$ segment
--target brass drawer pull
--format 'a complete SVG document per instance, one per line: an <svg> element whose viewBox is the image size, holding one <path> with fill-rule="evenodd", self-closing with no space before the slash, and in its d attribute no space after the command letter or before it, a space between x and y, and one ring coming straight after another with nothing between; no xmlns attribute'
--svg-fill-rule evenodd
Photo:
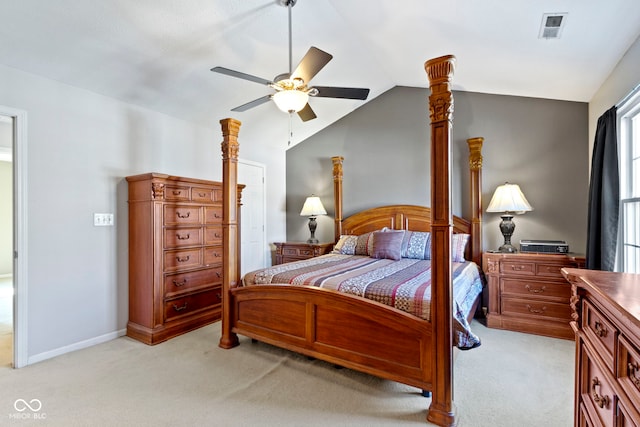
<svg viewBox="0 0 640 427"><path fill-rule="evenodd" d="M596 335L599 337L606 337L608 333L608 331L600 322L596 321L594 323L594 327Z"/></svg>
<svg viewBox="0 0 640 427"><path fill-rule="evenodd" d="M601 384L597 377L592 378L592 397L595 403L601 408L608 407L609 405L609 400L610 402L609 396L606 395L600 396L597 391L596 388L600 386Z"/></svg>
<svg viewBox="0 0 640 427"><path fill-rule="evenodd" d="M218 238L222 238L222 236L220 234L216 233L215 232L214 237Z"/></svg>
<svg viewBox="0 0 640 427"><path fill-rule="evenodd" d="M542 309L534 309L530 306L532 305L527 304L527 306L526 306L529 312L535 314L541 314L545 312L546 310L546 306L543 306Z"/></svg>
<svg viewBox="0 0 640 427"><path fill-rule="evenodd" d="M532 289L528 283L525 287L530 293L539 294L537 293L542 293L545 291L546 287L547 286L542 286L541 288L537 289Z"/></svg>
<svg viewBox="0 0 640 427"><path fill-rule="evenodd" d="M632 382L636 387L640 388L640 378L638 375L638 364L636 363L629 362L628 365L628 376Z"/></svg>
<svg viewBox="0 0 640 427"><path fill-rule="evenodd" d="M201 192L198 193L199 197L206 197L207 195L207 193L199 193Z"/></svg>
<svg viewBox="0 0 640 427"><path fill-rule="evenodd" d="M222 218L221 214L220 216L216 211L214 214L215 219L216 218Z"/></svg>
<svg viewBox="0 0 640 427"><path fill-rule="evenodd" d="M187 279L186 278L181 281L182 282L178 282L175 280L173 280L173 282L174 286L179 287L186 285L187 281Z"/></svg>
<svg viewBox="0 0 640 427"><path fill-rule="evenodd" d="M178 312L186 309L187 307L187 302L185 302L181 307L177 306L177 304L173 304L173 306L174 310Z"/></svg>
<svg viewBox="0 0 640 427"><path fill-rule="evenodd" d="M188 256L182 258L178 256L176 256L176 260L179 262L184 262L189 261L190 257L190 255L186 255Z"/></svg>
<svg viewBox="0 0 640 427"><path fill-rule="evenodd" d="M512 270L517 271L521 271L525 269L525 266L521 265L511 265Z"/></svg>
<svg viewBox="0 0 640 427"><path fill-rule="evenodd" d="M184 236L181 235L177 233L176 236L178 240L188 240L190 238L190 234L189 233Z"/></svg>
<svg viewBox="0 0 640 427"><path fill-rule="evenodd" d="M181 193L181 191L179 190L173 190L173 194L176 195L180 195Z"/></svg>
<svg viewBox="0 0 640 427"><path fill-rule="evenodd" d="M217 270L215 273L218 278L221 278L222 277L219 271L218 273Z"/></svg>
<svg viewBox="0 0 640 427"><path fill-rule="evenodd" d="M183 219L188 218L189 218L190 214L190 212L187 212L185 216L185 214L181 214L178 210L176 213L178 217Z"/></svg>

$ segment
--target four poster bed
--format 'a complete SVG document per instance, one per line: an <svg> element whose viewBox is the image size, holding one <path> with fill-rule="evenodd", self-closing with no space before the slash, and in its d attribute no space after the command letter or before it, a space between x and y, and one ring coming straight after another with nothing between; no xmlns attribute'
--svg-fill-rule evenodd
<svg viewBox="0 0 640 427"><path fill-rule="evenodd" d="M351 279L349 271L380 261L388 271L392 263L419 264L428 263L431 286L425 286L427 311L422 314L381 302L323 287L284 285L304 276L309 283L322 274L305 270L314 259L278 266L248 275L247 279L263 283L265 275L275 280L274 284L241 287L239 271L239 232L237 212L238 196L236 189L239 121L232 119L221 120L223 135L223 239L226 261L223 270L223 308L220 347L231 348L238 345L238 334L346 367L420 388L433 393L427 419L439 425L451 426L456 424L452 395L454 331L460 332L453 296L457 292L452 285L453 276L459 276L457 263L452 263L452 232L470 236L464 255L465 259L481 265L481 154L482 138L469 139L472 219L468 221L450 214L450 139L453 104L450 85L455 59L452 55L427 61L424 66L430 81L431 155L431 208L407 205L396 205L370 209L342 219L342 157L333 157L335 212L335 236L339 253L328 255L318 262L328 265L355 262L358 266L349 265L343 273ZM396 251L390 256L372 256L381 246L375 244L396 234L397 230L408 230L402 236L429 236L430 246L418 260L403 258L398 261ZM367 247L355 261L343 250L348 239L354 244ZM470 348L476 345L472 333L470 341L461 346ZM475 307L472 303L463 316L472 315Z"/></svg>

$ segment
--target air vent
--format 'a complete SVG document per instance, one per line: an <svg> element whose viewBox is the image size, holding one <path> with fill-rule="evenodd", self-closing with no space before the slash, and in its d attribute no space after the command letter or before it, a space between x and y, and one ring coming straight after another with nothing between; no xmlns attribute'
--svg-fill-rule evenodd
<svg viewBox="0 0 640 427"><path fill-rule="evenodd" d="M539 37L545 39L555 39L560 38L568 13L546 13L548 14L543 14Z"/></svg>

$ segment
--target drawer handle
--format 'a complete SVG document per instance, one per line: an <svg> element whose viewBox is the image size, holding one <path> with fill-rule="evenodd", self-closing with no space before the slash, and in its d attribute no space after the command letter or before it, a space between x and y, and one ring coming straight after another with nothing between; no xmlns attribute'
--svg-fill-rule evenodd
<svg viewBox="0 0 640 427"><path fill-rule="evenodd" d="M525 267L522 265L511 265L512 270L516 271L520 271L524 270Z"/></svg>
<svg viewBox="0 0 640 427"><path fill-rule="evenodd" d="M214 217L217 218L222 218L221 214L220 216L217 212L215 214L214 212Z"/></svg>
<svg viewBox="0 0 640 427"><path fill-rule="evenodd" d="M609 400L610 402L609 396L605 395L601 396L599 395L597 390L596 390L601 384L597 377L592 378L592 396L595 403L601 408L608 407L609 405Z"/></svg>
<svg viewBox="0 0 640 427"><path fill-rule="evenodd" d="M182 214L178 211L176 213L178 217L184 219L189 218L190 214L190 212L187 212L186 215Z"/></svg>
<svg viewBox="0 0 640 427"><path fill-rule="evenodd" d="M219 271L218 273L217 270L215 273L218 278L221 278L222 277Z"/></svg>
<svg viewBox="0 0 640 427"><path fill-rule="evenodd" d="M529 312L535 314L539 314L544 313L545 310L546 312L546 306L543 306L542 309L535 309L530 306L532 305L527 304L527 306L526 306Z"/></svg>
<svg viewBox="0 0 640 427"><path fill-rule="evenodd" d="M222 296L221 293L217 293L216 295L219 300L222 300Z"/></svg>
<svg viewBox="0 0 640 427"><path fill-rule="evenodd" d="M173 282L174 286L179 287L186 285L187 281L187 279L186 278L179 282L174 279Z"/></svg>
<svg viewBox="0 0 640 427"><path fill-rule="evenodd" d="M181 191L179 190L173 190L173 194L176 195L180 195L181 193Z"/></svg>
<svg viewBox="0 0 640 427"><path fill-rule="evenodd" d="M542 293L545 291L546 287L547 286L542 286L541 288L537 289L532 289L528 283L525 287L530 293L539 294L537 293Z"/></svg>
<svg viewBox="0 0 640 427"><path fill-rule="evenodd" d="M198 193L199 197L206 197L207 195L207 193L199 193L201 192Z"/></svg>
<svg viewBox="0 0 640 427"><path fill-rule="evenodd" d="M640 388L640 377L638 377L638 364L636 363L629 362L628 365L628 376L632 382L636 387Z"/></svg>
<svg viewBox="0 0 640 427"><path fill-rule="evenodd" d="M173 304L173 307L175 311L179 312L185 310L187 307L187 302L185 302L181 307L177 306L177 304Z"/></svg>
<svg viewBox="0 0 640 427"><path fill-rule="evenodd" d="M182 258L178 256L176 256L176 260L179 262L184 262L189 261L190 257L190 255L186 255L188 256Z"/></svg>
<svg viewBox="0 0 640 427"><path fill-rule="evenodd" d="M184 236L181 235L177 233L176 236L178 240L188 240L190 238L190 234L189 233Z"/></svg>
<svg viewBox="0 0 640 427"><path fill-rule="evenodd" d="M608 333L608 331L600 322L596 321L595 320L594 326L596 335L599 337L606 337Z"/></svg>
<svg viewBox="0 0 640 427"><path fill-rule="evenodd" d="M220 234L216 233L215 232L214 237L218 238L222 238L222 236Z"/></svg>

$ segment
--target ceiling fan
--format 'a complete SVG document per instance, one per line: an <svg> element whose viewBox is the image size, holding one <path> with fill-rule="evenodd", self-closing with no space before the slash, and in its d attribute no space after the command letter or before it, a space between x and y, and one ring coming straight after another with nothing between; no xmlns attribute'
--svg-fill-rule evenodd
<svg viewBox="0 0 640 427"><path fill-rule="evenodd" d="M241 72L222 67L213 67L211 71L242 79L251 81L265 85L275 90L275 93L269 94L234 108L230 111L237 111L242 112L267 102L272 99L281 111L291 113L296 112L303 121L311 120L317 117L308 102L310 96L315 97L336 98L366 100L370 89L360 88L332 87L328 86L309 86L310 81L334 56L313 46L309 49L296 68L292 71L292 51L291 10L298 0L279 0L280 5L288 7L289 27L289 72L277 75L272 81Z"/></svg>

